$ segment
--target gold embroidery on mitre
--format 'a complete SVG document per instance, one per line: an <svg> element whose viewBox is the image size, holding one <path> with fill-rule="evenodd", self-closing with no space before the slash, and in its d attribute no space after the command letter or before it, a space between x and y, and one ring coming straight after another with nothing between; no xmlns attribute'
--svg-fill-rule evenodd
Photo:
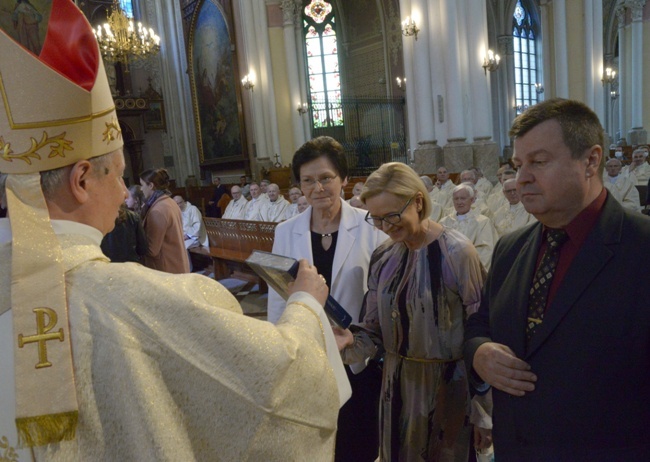
<svg viewBox="0 0 650 462"><path fill-rule="evenodd" d="M68 125L86 122L102 117L115 111L115 105L112 106L99 112L83 116L52 120L48 120L36 122L26 122L22 123L14 121L9 102L3 82L1 72L0 74L0 93L2 97L9 125L12 130L23 129L45 128Z"/></svg>
<svg viewBox="0 0 650 462"><path fill-rule="evenodd" d="M18 347L21 348L27 344L32 343L38 343L38 353L39 361L35 367L37 369L53 366L47 359L47 347L46 342L52 340L64 341L64 335L63 328L60 328L58 332L53 333L49 333L56 325L58 317L55 311L49 308L35 308L33 311L36 315L37 334L26 336L22 334L18 334ZM47 326L45 323L45 317L47 315L48 319Z"/></svg>
<svg viewBox="0 0 650 462"><path fill-rule="evenodd" d="M103 133L103 137L102 141L107 141L107 144L115 140L119 137L121 137L122 132L118 121L114 118L109 122L105 122L106 129Z"/></svg>
<svg viewBox="0 0 650 462"><path fill-rule="evenodd" d="M3 435L0 439L0 450L4 450L0 454L0 462L18 462L19 458L15 448L10 445L7 437Z"/></svg>
<svg viewBox="0 0 650 462"><path fill-rule="evenodd" d="M48 158L51 158L59 156L65 158L65 150L74 150L71 146L72 141L65 139L66 131L51 137L44 131L40 142L30 136L31 145L30 149L24 152L17 154L11 149L11 143L6 143L2 137L0 137L0 151L4 160L11 162L15 159L19 159L24 161L30 166L32 163L31 159L42 160L42 156L37 152L49 145L50 151Z"/></svg>

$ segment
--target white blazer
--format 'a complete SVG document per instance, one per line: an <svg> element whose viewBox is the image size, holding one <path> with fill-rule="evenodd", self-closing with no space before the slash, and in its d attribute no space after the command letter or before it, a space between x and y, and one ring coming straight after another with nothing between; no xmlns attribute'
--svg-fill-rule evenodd
<svg viewBox="0 0 650 462"><path fill-rule="evenodd" d="M387 238L386 234L363 221L367 211L351 207L346 201L341 201L341 218L333 263L330 293L352 317L355 324L360 322L359 316L367 286L370 259L375 248ZM310 207L302 213L276 226L273 253L292 257L299 260L304 258L313 265L310 224L312 208ZM285 309L285 301L269 286L268 305L268 321L276 323Z"/></svg>

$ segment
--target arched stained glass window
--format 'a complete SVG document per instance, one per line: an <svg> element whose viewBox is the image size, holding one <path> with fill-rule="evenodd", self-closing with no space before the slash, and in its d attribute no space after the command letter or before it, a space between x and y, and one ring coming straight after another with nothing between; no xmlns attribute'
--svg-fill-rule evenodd
<svg viewBox="0 0 650 462"><path fill-rule="evenodd" d="M341 88L335 16L330 4L321 0L312 0L305 8L303 12L303 29L305 40L305 49L307 65L312 122L314 128L330 127L343 125L343 115L341 103Z"/></svg>
<svg viewBox="0 0 650 462"><path fill-rule="evenodd" d="M537 48L536 33L537 27L531 16L519 0L518 0L513 16L513 42L515 77L515 102L517 114L521 113L528 107L538 102L538 96L535 84L539 82L538 76L537 59Z"/></svg>
<svg viewBox="0 0 650 462"><path fill-rule="evenodd" d="M134 18L133 5L133 1L131 0L120 0L119 3L122 10L123 10L127 17L132 18Z"/></svg>

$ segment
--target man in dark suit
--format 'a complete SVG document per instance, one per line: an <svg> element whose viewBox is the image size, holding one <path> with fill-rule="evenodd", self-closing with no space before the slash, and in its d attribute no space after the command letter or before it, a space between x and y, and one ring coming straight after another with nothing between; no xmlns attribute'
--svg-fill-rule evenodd
<svg viewBox="0 0 650 462"><path fill-rule="evenodd" d="M224 211L219 206L219 202L224 194L227 194L225 186L220 183L220 177L214 176L212 180L214 186L214 190L212 199L208 202L208 206L206 212L206 216L210 217L221 218Z"/></svg>
<svg viewBox="0 0 650 462"><path fill-rule="evenodd" d="M513 161L518 169L517 188L526 209L540 221L505 236L497 243L480 310L467 321L465 356L476 390L483 393L491 384L493 393L493 438L497 461L649 461L650 453L650 284L639 284L638 271L650 261L650 218L625 210L603 187L603 130L595 113L578 101L555 99L534 105L516 119L510 133L514 140ZM565 233L567 239L559 248L558 259L547 265L555 243L547 241L547 237ZM547 286L549 291L539 299L540 287ZM539 272L538 265L552 269Z"/></svg>

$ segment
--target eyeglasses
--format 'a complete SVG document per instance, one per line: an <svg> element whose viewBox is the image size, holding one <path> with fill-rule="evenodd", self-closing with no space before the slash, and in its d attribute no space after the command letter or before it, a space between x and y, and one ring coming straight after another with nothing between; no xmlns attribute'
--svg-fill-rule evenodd
<svg viewBox="0 0 650 462"><path fill-rule="evenodd" d="M320 178L315 179L313 178L305 178L300 180L301 186L305 188L311 188L315 187L316 183L319 183L323 187L331 183L337 176L327 176Z"/></svg>
<svg viewBox="0 0 650 462"><path fill-rule="evenodd" d="M369 224L377 228L381 229L383 222L385 222L391 225L395 225L401 222L401 216L404 212L411 202L416 196L412 196L406 203L402 209L398 212L394 213L390 213L382 217L372 216L369 211L366 215L365 221Z"/></svg>

